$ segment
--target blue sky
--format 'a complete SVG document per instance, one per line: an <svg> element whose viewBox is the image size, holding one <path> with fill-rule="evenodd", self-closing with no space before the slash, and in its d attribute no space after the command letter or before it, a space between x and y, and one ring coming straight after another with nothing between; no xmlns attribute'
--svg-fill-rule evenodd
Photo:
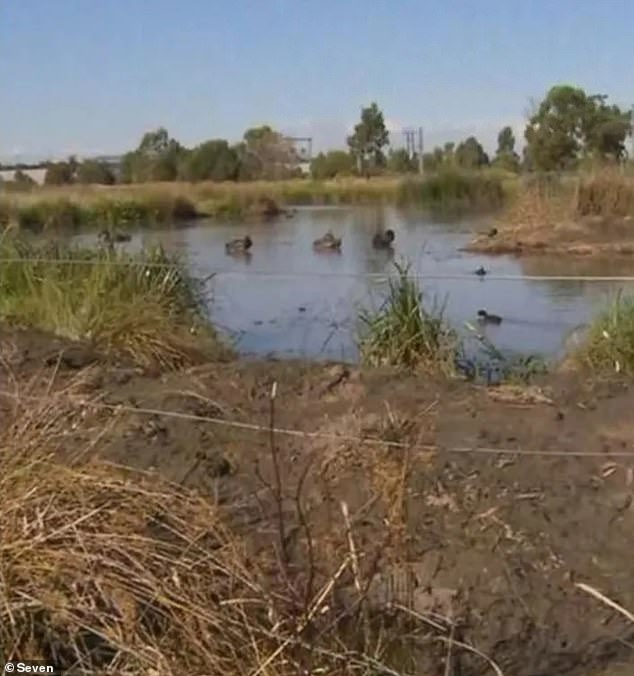
<svg viewBox="0 0 634 676"><path fill-rule="evenodd" d="M509 123L521 133L530 98L539 99L551 84L568 81L627 105L634 103L634 2L628 0L468 0L143 0L5 0L0 1L0 159L119 152L136 145L143 131L161 125L187 145L212 137L239 138L246 127L266 122L288 133L313 135L318 149L342 145L363 104L377 100L391 128L423 124L427 146L477 133L489 147L500 127Z"/></svg>

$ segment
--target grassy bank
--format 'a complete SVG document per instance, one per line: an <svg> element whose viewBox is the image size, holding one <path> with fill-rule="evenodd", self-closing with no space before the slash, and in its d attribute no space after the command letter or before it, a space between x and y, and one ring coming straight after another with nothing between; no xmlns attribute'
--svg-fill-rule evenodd
<svg viewBox="0 0 634 676"><path fill-rule="evenodd" d="M446 171L431 175L424 179L405 179L399 184L398 197L399 204L419 204L445 213L480 212L495 211L503 206L514 182L501 173L492 171L482 172Z"/></svg>
<svg viewBox="0 0 634 676"><path fill-rule="evenodd" d="M51 228L105 226L148 225L190 220L199 217L249 219L276 214L278 207L298 205L356 205L381 203L419 206L442 211L496 210L501 206L514 181L500 173L493 171L469 172L445 171L420 178L397 178L349 179L325 181L300 180L244 183L168 183L105 187L83 187L35 188L27 192L5 194L0 199L0 222L35 231Z"/></svg>
<svg viewBox="0 0 634 676"><path fill-rule="evenodd" d="M619 293L606 310L599 314L592 324L583 344L574 356L578 363L596 373L623 373L630 376L634 375L634 297L623 296Z"/></svg>
<svg viewBox="0 0 634 676"><path fill-rule="evenodd" d="M202 295L204 291L199 282L189 277L182 263L159 247L134 255L123 253L56 245L36 246L5 237L0 243L0 258L38 259L1 264L0 269L0 318L10 323L43 329L74 340L88 340L103 354L127 357L142 365L156 364L169 368L181 366L206 357L212 358L221 354L222 348L213 331L204 320L202 310Z"/></svg>

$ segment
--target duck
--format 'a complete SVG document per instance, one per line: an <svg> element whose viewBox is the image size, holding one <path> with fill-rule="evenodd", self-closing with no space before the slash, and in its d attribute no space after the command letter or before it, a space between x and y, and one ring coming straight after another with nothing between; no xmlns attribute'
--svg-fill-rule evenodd
<svg viewBox="0 0 634 676"><path fill-rule="evenodd" d="M491 324L497 325L501 324L502 320L500 316L494 314L490 314L485 310L478 310L478 317L481 322Z"/></svg>
<svg viewBox="0 0 634 676"><path fill-rule="evenodd" d="M474 274L481 277L485 276L487 273L486 269L482 266L481 266L475 270Z"/></svg>
<svg viewBox="0 0 634 676"><path fill-rule="evenodd" d="M112 233L108 230L104 228L99 235L99 237L103 242L107 244L118 243L122 243L131 241L131 235L127 233L118 232Z"/></svg>
<svg viewBox="0 0 634 676"><path fill-rule="evenodd" d="M253 243L249 235L244 236L246 237L235 239L225 244L225 250L227 254L248 254Z"/></svg>
<svg viewBox="0 0 634 676"><path fill-rule="evenodd" d="M335 250L338 251L341 249L341 245L342 241L341 238L336 238L329 230L324 236L318 239L313 242L313 247L315 250L324 251L328 250L333 251Z"/></svg>
<svg viewBox="0 0 634 676"><path fill-rule="evenodd" d="M494 227L490 229L487 234L489 238L491 238L495 237L498 233L498 229Z"/></svg>
<svg viewBox="0 0 634 676"><path fill-rule="evenodd" d="M390 228L384 232L379 232L375 234L372 241L374 248L382 249L386 249L391 248L393 242L395 238L395 233Z"/></svg>

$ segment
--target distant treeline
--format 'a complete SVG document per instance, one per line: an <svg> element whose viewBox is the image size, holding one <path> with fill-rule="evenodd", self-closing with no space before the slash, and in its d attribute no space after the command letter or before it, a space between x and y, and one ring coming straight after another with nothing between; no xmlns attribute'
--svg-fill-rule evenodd
<svg viewBox="0 0 634 676"><path fill-rule="evenodd" d="M525 142L522 157L516 151L516 139L510 125L500 129L496 152L491 158L476 137L471 136L459 143L448 143L422 155L422 164L425 171L440 171L445 168L476 169L492 166L513 172L530 171L569 171L590 162L619 163L627 159L626 141L632 133L632 112L608 103L606 95L590 95L581 89L570 85L558 85L549 90L541 103L535 106L524 131ZM239 143L231 144L223 139L212 139L187 149L162 128L145 133L137 148L123 155L120 166L95 159L79 161L73 156L64 161L35 165L16 165L14 184L27 186L34 182L23 170L46 166L45 180L46 185L137 183L163 181L245 181L286 179L303 176L302 159L291 141L268 125L248 129ZM418 171L419 158L403 149L391 149L383 114L375 102L362 110L361 118L347 142L347 148L320 153L311 160L309 172L312 178L321 180L354 175L406 174Z"/></svg>

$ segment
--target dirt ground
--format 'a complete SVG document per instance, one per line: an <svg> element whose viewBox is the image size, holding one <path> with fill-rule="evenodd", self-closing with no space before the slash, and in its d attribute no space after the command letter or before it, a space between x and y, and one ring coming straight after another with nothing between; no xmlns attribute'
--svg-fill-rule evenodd
<svg viewBox="0 0 634 676"><path fill-rule="evenodd" d="M600 218L587 218L577 222L552 223L547 221L521 223L517 225L500 224L495 235L484 233L478 236L466 247L467 251L491 254L544 254L577 256L581 257L610 256L629 258L634 254L634 242L632 238L632 218L608 221Z"/></svg>
<svg viewBox="0 0 634 676"><path fill-rule="evenodd" d="M286 545L299 570L307 562L301 529L293 520L295 505L301 504L320 561L331 561L346 542L340 502L345 499L365 574L374 576L369 595L376 610L400 605L424 615L434 610L458 623L461 640L492 658L506 676L623 676L634 672L634 624L575 586L577 582L587 583L634 612L632 537L634 530L634 387L623 381L588 382L577 374L553 376L533 388L479 388L460 382L437 382L421 377L377 371L367 373L343 366L268 361L202 365L185 373L140 373L129 365L105 365L87 347L70 347L46 334L0 330L0 354L12 374L2 386L5 411L15 391L23 397L66 387L71 379L81 378L83 397L98 400L104 435L93 452L110 461L153 472L202 493L221 504L245 503L234 525L252 540L254 550L275 540L272 488L275 475L271 442L277 450L284 496L284 512L289 522ZM495 673L483 658L464 653L461 676ZM420 674L442 673L431 649L420 656ZM87 451L79 443L68 455ZM276 432L270 434L272 407Z"/></svg>

